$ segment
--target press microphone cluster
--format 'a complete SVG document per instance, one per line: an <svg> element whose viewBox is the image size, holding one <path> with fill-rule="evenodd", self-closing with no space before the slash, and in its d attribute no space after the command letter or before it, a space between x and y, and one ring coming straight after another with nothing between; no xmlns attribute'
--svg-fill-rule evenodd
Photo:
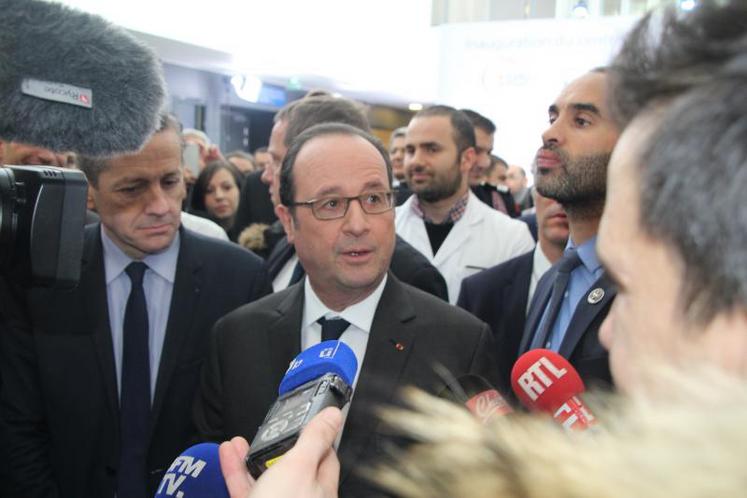
<svg viewBox="0 0 747 498"><path fill-rule="evenodd" d="M544 349L535 349L523 354L516 362L512 370L511 380L513 389L522 404L530 410L549 414L566 429L583 430L596 424L596 419L583 402L580 396L585 390L584 384L578 373L565 358L555 352Z"/></svg>
<svg viewBox="0 0 747 498"><path fill-rule="evenodd" d="M273 404L250 446L250 451L246 458L246 464L252 476L256 479L295 444L303 428L315 415L328 406L344 407L352 395L352 385L358 369L357 359L351 348L341 341L324 341L303 351L293 359L278 389L279 399ZM228 498L228 493L220 468L217 443L203 443L190 448L177 457L168 470L159 486L156 498Z"/></svg>

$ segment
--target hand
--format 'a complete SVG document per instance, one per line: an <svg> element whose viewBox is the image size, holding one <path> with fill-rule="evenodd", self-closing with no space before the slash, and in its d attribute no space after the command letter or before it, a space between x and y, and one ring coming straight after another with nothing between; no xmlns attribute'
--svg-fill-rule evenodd
<svg viewBox="0 0 747 498"><path fill-rule="evenodd" d="M231 498L272 498L301 497L328 498L337 497L340 467L336 454L332 446L336 437L342 426L342 418L340 410L335 408L327 408L314 417L303 430L295 446L290 450L255 482L248 472L243 461L250 447L244 438L236 437L220 446L219 452L221 467Z"/></svg>

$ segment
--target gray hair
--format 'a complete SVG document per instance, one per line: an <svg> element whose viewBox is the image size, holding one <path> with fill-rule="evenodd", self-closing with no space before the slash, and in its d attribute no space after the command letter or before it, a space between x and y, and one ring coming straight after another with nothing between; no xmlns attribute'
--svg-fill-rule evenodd
<svg viewBox="0 0 747 498"><path fill-rule="evenodd" d="M683 304L689 318L697 323L706 324L719 314L738 308L747 309L747 211L744 207L747 189L747 23L747 6L736 1L723 7L710 2L703 3L690 16L680 16L672 8L659 18L649 15L634 28L613 64L612 92L613 108L619 122L626 124L638 114L656 109L660 114L657 129L643 146L639 163L641 224L646 232L670 245L682 260L684 266L682 293Z"/></svg>
<svg viewBox="0 0 747 498"><path fill-rule="evenodd" d="M97 187L100 174L110 166L111 157L105 157L78 155L78 167L85 175L88 181L93 187ZM160 117L159 127L156 133L160 133L169 130L175 132L181 148L182 143L181 136L181 124L172 114L162 113ZM181 162L181 155L179 159Z"/></svg>

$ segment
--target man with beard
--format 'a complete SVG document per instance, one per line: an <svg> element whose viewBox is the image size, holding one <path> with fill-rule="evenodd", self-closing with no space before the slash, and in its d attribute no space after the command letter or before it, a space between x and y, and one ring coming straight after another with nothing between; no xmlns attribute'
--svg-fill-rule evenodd
<svg viewBox="0 0 747 498"><path fill-rule="evenodd" d="M520 346L519 355L530 349L545 348L555 351L568 359L586 383L611 384L607 353L598 340L599 327L609 311L615 292L596 255L597 232L606 196L607 164L620 132L607 107L606 69L595 69L569 84L549 108L549 128L542 134L543 144L535 159L537 192L561 203L566 210L570 229L570 237L562 258L539 281L527 318L527 323Z"/></svg>
<svg viewBox="0 0 747 498"><path fill-rule="evenodd" d="M450 303L456 303L462 280L468 276L531 250L534 244L525 224L514 220L482 203L469 189L468 174L476 161L474 128L464 113L453 108L439 105L422 110L415 115L408 126L405 149L405 168L409 187L415 195L397 209L396 228L398 234L427 257L446 279Z"/></svg>

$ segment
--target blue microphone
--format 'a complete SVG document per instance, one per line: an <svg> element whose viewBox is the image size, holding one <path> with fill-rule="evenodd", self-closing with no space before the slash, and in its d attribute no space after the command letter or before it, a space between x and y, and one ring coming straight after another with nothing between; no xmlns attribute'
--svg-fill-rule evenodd
<svg viewBox="0 0 747 498"><path fill-rule="evenodd" d="M158 488L155 498L229 498L229 494L221 471L218 451L219 445L214 443L202 443L189 448L176 458L165 474Z"/></svg>
<svg viewBox="0 0 747 498"><path fill-rule="evenodd" d="M280 384L278 392L279 396L291 391L301 385L318 378L327 373L332 373L341 377L347 385L352 385L358 367L355 355L351 348L343 342L334 340L329 340L317 344L303 351L293 359Z"/></svg>
<svg viewBox="0 0 747 498"><path fill-rule="evenodd" d="M279 387L279 397L270 409L250 446L250 451L246 458L246 464L253 477L257 478L287 452L295 443L303 428L314 416L328 406L335 406L341 409L352 397L352 386L358 367L357 360L351 348L341 341L325 341L309 348L297 355L291 363Z"/></svg>

